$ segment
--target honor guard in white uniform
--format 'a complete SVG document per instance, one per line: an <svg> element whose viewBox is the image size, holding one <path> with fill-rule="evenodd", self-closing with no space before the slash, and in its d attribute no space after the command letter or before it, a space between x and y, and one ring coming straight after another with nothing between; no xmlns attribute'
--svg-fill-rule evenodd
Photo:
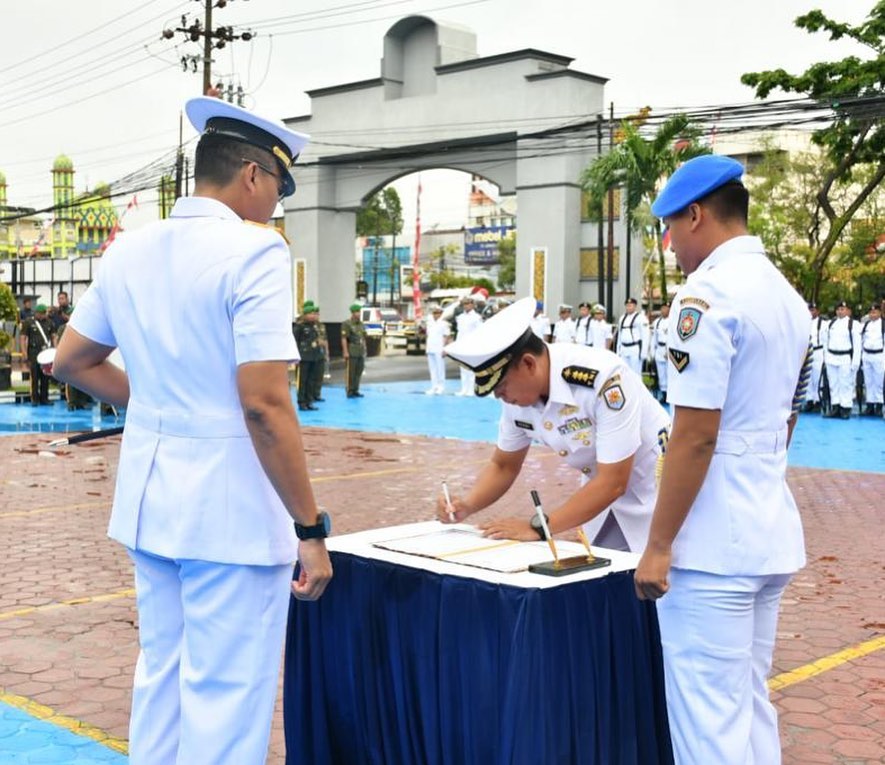
<svg viewBox="0 0 885 765"><path fill-rule="evenodd" d="M575 343L576 326L575 321L572 317L572 306L568 305L560 305L559 310L559 319L555 324L553 330L553 342L562 343Z"/></svg>
<svg viewBox="0 0 885 765"><path fill-rule="evenodd" d="M440 395L444 393L446 376L445 369L445 345L450 341L451 329L448 321L442 318L442 308L438 305L433 305L431 309L431 315L426 321L425 346L431 382L431 387L426 391L426 395Z"/></svg>
<svg viewBox="0 0 885 765"><path fill-rule="evenodd" d="M661 305L661 315L655 319L651 326L650 337L650 347L649 358L655 365L657 374L658 390L662 401L667 401L668 376L668 336L670 305L666 302Z"/></svg>
<svg viewBox="0 0 885 765"><path fill-rule="evenodd" d="M467 338L476 331L482 324L482 318L475 310L474 297L467 297L462 300L463 310L456 318L457 338ZM460 372L460 389L454 395L459 396L474 396L474 380L473 373L468 369L461 367Z"/></svg>
<svg viewBox="0 0 885 765"><path fill-rule="evenodd" d="M676 765L778 765L781 761L776 712L770 701L766 681L771 665L780 599L792 573L806 563L801 518L786 481L787 448L810 370L808 347L808 312L804 301L766 256L760 239L747 235L748 193L739 179L744 168L732 158L710 155L687 161L673 174L651 209L669 227L673 251L687 280L673 300L668 353L671 364L668 398L676 413L647 547L634 574L639 597L658 600L669 721Z"/></svg>
<svg viewBox="0 0 885 765"><path fill-rule="evenodd" d="M133 765L263 765L266 759L290 594L309 600L319 597L332 573L324 539L329 530L328 517L317 510L307 473L298 421L290 398L287 365L298 358L291 327L290 254L284 238L265 223L281 198L295 192L289 169L308 137L218 99L203 97L186 102L186 114L201 136L196 149L194 196L177 200L169 218L118 237L103 256L97 276L78 304L55 359L55 375L100 399L127 408L109 535L127 547L135 566L140 648L133 688L128 761ZM125 361L125 373L106 360L117 345ZM300 559L300 578L292 582L295 558Z"/></svg>
<svg viewBox="0 0 885 765"><path fill-rule="evenodd" d="M806 397L805 412L820 411L820 384L824 360L823 339L826 332L826 319L820 315L818 307L815 303L809 303L808 306L811 318L810 326L809 341L812 351L812 361L811 376Z"/></svg>
<svg viewBox="0 0 885 765"><path fill-rule="evenodd" d="M649 344L649 327L647 319L643 313L637 310L637 301L630 296L625 303L625 313L621 318L618 325L617 346L617 353L638 375L642 375L642 360L647 352Z"/></svg>
<svg viewBox="0 0 885 765"><path fill-rule="evenodd" d="M861 348L860 331L860 323L851 317L851 310L845 301L840 301L836 307L836 317L827 322L824 341L825 362L832 406L826 417L833 418L849 419L853 408L856 390L856 378L860 363Z"/></svg>
<svg viewBox="0 0 885 765"><path fill-rule="evenodd" d="M575 324L575 342L584 345L589 346L593 345L593 337L591 333L592 316L590 303L585 302L581 302L578 307L579 314Z"/></svg>
<svg viewBox="0 0 885 765"><path fill-rule="evenodd" d="M606 312L605 306L597 303L592 310L592 315L590 333L592 340L590 344L593 347L604 350L611 350L613 335L613 330L612 325L607 322L605 318Z"/></svg>
<svg viewBox="0 0 885 765"><path fill-rule="evenodd" d="M465 497L453 496L451 507L440 497L437 509L441 521L460 521L503 497L517 476L533 441L549 445L566 464L581 472L581 488L549 515L548 522L552 534L582 525L594 544L615 549L642 550L646 541L650 514L656 492L656 470L668 441L669 418L635 374L613 353L572 343L545 344L530 329L534 300L526 297L493 317L476 334L448 346L448 356L475 371L477 396L493 393L503 404L495 453ZM487 537L532 540L543 535L528 511L524 518L501 519L480 524ZM526 497L526 510L532 506Z"/></svg>
<svg viewBox="0 0 885 765"><path fill-rule="evenodd" d="M541 339L545 341L549 339L551 332L551 324L549 319L544 312L544 305L542 301L536 301L536 306L531 324L533 332Z"/></svg>
<svg viewBox="0 0 885 765"><path fill-rule="evenodd" d="M885 345L885 325L879 304L873 303L870 309L869 319L861 330L861 354L864 383L866 394L866 406L864 414L874 416L883 416L883 378L885 378L885 354L882 349Z"/></svg>

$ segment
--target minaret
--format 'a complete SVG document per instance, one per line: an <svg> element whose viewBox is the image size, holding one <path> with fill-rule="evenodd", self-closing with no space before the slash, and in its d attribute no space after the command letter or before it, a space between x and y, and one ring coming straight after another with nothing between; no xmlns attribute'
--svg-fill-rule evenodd
<svg viewBox="0 0 885 765"><path fill-rule="evenodd" d="M65 258L75 253L77 235L75 222L76 216L73 208L74 194L74 168L71 159L64 155L59 155L52 166L53 188L53 203L55 208L52 228L51 253L53 258Z"/></svg>

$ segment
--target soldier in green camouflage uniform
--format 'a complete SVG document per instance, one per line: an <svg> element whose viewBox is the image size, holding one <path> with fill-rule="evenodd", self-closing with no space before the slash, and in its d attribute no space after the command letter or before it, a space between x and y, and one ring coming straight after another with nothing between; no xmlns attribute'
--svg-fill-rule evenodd
<svg viewBox="0 0 885 765"><path fill-rule="evenodd" d="M360 304L354 303L349 308L351 315L350 319L344 321L341 328L342 342L342 351L346 366L347 398L364 396L359 391L360 379L364 369L367 345L366 340L366 329L360 318Z"/></svg>
<svg viewBox="0 0 885 765"><path fill-rule="evenodd" d="M329 351L327 335L325 325L317 318L317 326L320 337L320 343L322 351L322 357L318 364L318 369L314 378L314 388L312 392L312 401L317 402L323 402L322 393L322 387L328 363Z"/></svg>
<svg viewBox="0 0 885 765"><path fill-rule="evenodd" d="M47 314L47 306L39 303L34 310L34 315L22 321L21 332L21 348L22 356L28 359L30 371L30 399L32 406L49 404L48 392L49 386L49 378L43 371L36 359L42 350L52 347L55 336L54 328Z"/></svg>
<svg viewBox="0 0 885 765"><path fill-rule="evenodd" d="M306 301L303 306L301 316L295 321L294 336L297 343L300 356L298 380L298 405L300 410L314 410L318 408L312 404L317 386L317 375L322 375L323 348L318 321L319 307L314 305L312 301Z"/></svg>
<svg viewBox="0 0 885 765"><path fill-rule="evenodd" d="M68 410L77 410L90 408L93 403L92 397L88 394L68 384L63 386ZM57 340L60 341L67 326L66 320L58 326L57 333Z"/></svg>

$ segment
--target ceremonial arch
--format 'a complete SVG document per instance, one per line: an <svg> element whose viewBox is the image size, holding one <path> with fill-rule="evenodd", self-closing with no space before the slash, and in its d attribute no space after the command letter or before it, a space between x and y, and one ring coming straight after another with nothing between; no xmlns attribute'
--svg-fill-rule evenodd
<svg viewBox="0 0 885 765"><path fill-rule="evenodd" d="M518 211L517 295L534 294L551 304L597 299L596 278L588 278L587 263L597 257L597 225L582 221L579 174L596 153L596 118L602 111L604 78L569 69L571 58L531 49L479 58L474 33L466 28L437 22L425 16L409 16L395 23L385 35L380 77L309 91L311 115L286 119L288 126L311 134L313 140L294 170L298 192L286 202L286 230L290 232L296 301L308 296L318 301L328 322L345 318L356 275L354 249L356 212L370 195L397 178L421 170L448 168L479 175L499 185L503 194L516 194Z"/></svg>

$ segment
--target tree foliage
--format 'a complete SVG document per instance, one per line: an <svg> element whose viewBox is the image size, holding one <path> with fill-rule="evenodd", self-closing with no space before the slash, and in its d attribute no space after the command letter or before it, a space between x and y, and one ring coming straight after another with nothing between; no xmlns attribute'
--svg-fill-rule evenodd
<svg viewBox="0 0 885 765"><path fill-rule="evenodd" d="M581 183L588 196L591 216L598 220L602 219L604 201L610 188L620 185L624 188L628 227L631 231L637 228L637 210L644 205L650 205L657 193L661 179L673 173L682 162L710 151L700 143L701 130L684 115L674 115L664 121L651 136L646 137L643 127L650 111L645 108L638 116L624 121L618 132L618 141L611 151L596 160L582 172ZM653 249L646 254L658 257L662 296L667 294L666 275L660 237L655 235L652 241Z"/></svg>
<svg viewBox="0 0 885 765"><path fill-rule="evenodd" d="M827 169L818 180L808 228L813 279L808 296L817 300L825 277L826 266L849 223L867 199L880 187L885 176L885 121L882 117L882 97L885 92L885 0L880 0L872 9L864 22L856 26L831 19L817 9L797 18L794 25L811 33L828 32L831 40L851 39L868 49L872 57L864 59L853 56L813 64L803 73L795 75L780 69L743 74L742 83L755 88L757 98L765 99L773 90L803 94L833 108L833 118L830 124L814 133L813 138L829 161Z"/></svg>
<svg viewBox="0 0 885 765"><path fill-rule="evenodd" d="M14 322L18 320L19 313L16 301L11 289L6 283L0 283L0 354L6 351L11 340L11 335L2 327L2 322Z"/></svg>
<svg viewBox="0 0 885 765"><path fill-rule="evenodd" d="M503 239L498 243L499 266L498 278L501 289L513 289L516 281L516 247L517 237L516 233L512 233Z"/></svg>

